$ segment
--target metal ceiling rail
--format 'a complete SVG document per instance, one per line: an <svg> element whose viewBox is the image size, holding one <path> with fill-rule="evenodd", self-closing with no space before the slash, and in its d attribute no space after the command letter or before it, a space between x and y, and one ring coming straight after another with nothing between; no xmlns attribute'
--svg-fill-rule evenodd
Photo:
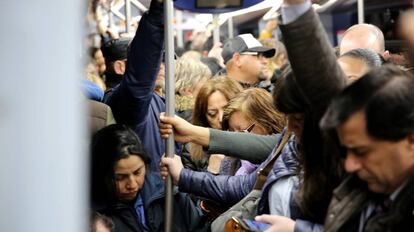
<svg viewBox="0 0 414 232"><path fill-rule="evenodd" d="M132 17L131 13L131 9L133 5L134 6L143 13L149 9L142 4L142 3L137 0L124 0L124 7L120 6L121 7L115 8L113 7L113 3L116 1L111 0L108 6L104 4L101 4L101 7L107 11L108 15L108 20L109 25L113 25L113 16L115 16L121 20L125 21L125 30L127 33L131 32L131 28L132 20L134 18L140 17L138 16L136 17ZM122 8L124 9L124 13L121 13L120 10Z"/></svg>

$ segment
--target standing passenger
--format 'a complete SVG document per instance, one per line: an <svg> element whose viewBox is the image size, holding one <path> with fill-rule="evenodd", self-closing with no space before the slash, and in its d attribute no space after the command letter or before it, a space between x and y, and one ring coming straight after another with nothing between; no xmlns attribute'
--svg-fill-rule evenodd
<svg viewBox="0 0 414 232"><path fill-rule="evenodd" d="M394 66L385 66L373 70L344 90L330 105L321 124L326 129L335 129L341 143L344 148L344 168L350 174L334 192L325 223L325 231L414 231L414 107L414 77Z"/></svg>
<svg viewBox="0 0 414 232"><path fill-rule="evenodd" d="M339 50L340 56L351 50L358 48L370 49L379 54L386 60L390 57L389 51L385 50L385 41L383 32L379 28L374 25L370 24L357 24L349 28L348 28L344 34L339 46Z"/></svg>
<svg viewBox="0 0 414 232"><path fill-rule="evenodd" d="M165 112L165 99L158 95L154 92L156 83L157 75L159 72L164 41L163 3L161 3L157 0L152 0L148 11L142 17L135 37L129 46L127 58L123 62L123 77L119 85L114 88L106 94L106 102L112 109L115 118L118 123L127 125L134 129L142 141L145 148L151 155L153 161L150 165L150 170L156 171L160 169L158 165L161 156L165 153L165 144L158 131L159 117L160 112Z"/></svg>
<svg viewBox="0 0 414 232"><path fill-rule="evenodd" d="M338 58L338 62L347 77L349 82L353 82L361 77L373 68L376 67L380 67L383 63L382 57L380 55L369 49L357 48L359 49L354 49L345 53Z"/></svg>
<svg viewBox="0 0 414 232"><path fill-rule="evenodd" d="M248 88L256 86L261 80L266 80L267 78L268 66L267 68L268 62L267 58L273 57L275 53L275 48L265 48L259 41L254 38L252 34L243 34L229 40L223 45L222 55L225 64L228 77L239 82L244 88Z"/></svg>
<svg viewBox="0 0 414 232"><path fill-rule="evenodd" d="M267 135L281 133L285 125L284 115L277 110L274 106L272 97L266 90L258 88L251 88L243 91L230 101L224 112L223 121L223 129L228 129L231 131L245 132L254 134ZM255 171L258 165L256 165L246 160L241 160L241 167L236 171L235 175L245 175Z"/></svg>
<svg viewBox="0 0 414 232"><path fill-rule="evenodd" d="M191 122L192 118L192 113L196 96L197 96L199 91L206 81L212 77L210 69L200 61L182 57L176 61L175 68L175 90L176 110L176 114L190 122Z"/></svg>

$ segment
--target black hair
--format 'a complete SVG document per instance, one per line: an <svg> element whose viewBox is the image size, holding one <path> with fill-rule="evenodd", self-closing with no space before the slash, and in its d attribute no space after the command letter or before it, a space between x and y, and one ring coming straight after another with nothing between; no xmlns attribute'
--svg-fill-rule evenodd
<svg viewBox="0 0 414 232"><path fill-rule="evenodd" d="M343 57L350 57L362 60L365 63L370 67L380 67L384 62L382 56L370 49L357 48L349 51L340 56L340 58Z"/></svg>
<svg viewBox="0 0 414 232"><path fill-rule="evenodd" d="M98 131L92 138L91 151L92 162L91 163L91 201L93 207L111 204L117 201L117 197L115 179L115 173L114 169L117 162L132 155L138 156L148 165L151 161L144 148L142 143L134 131L125 125L115 124L106 127Z"/></svg>
<svg viewBox="0 0 414 232"><path fill-rule="evenodd" d="M280 111L286 114L297 113L304 113L307 105L306 100L296 81L289 63L283 70L279 77L276 81L274 85L273 96L273 100L276 108Z"/></svg>
<svg viewBox="0 0 414 232"><path fill-rule="evenodd" d="M99 222L101 222L110 232L114 231L115 227L114 223L112 219L104 215L97 212L92 212L90 216L90 232L95 232L97 231L96 224Z"/></svg>
<svg viewBox="0 0 414 232"><path fill-rule="evenodd" d="M304 119L301 138L299 138L300 143L298 147L300 155L298 156L302 171L300 175L301 182L298 193L295 196L295 200L301 210L301 213L309 220L322 224L325 218L328 207L332 196L332 192L338 185L342 179L343 169L342 163L337 159L335 159L331 152L337 152L328 139L324 137L319 127L319 121L320 117L318 117L303 93L290 67L287 67L281 77L276 81L273 94L275 107L283 113L287 114L298 113L303 113Z"/></svg>
<svg viewBox="0 0 414 232"><path fill-rule="evenodd" d="M368 134L373 137L379 139L393 141L397 141L414 132L414 78L411 73L404 71L393 65L384 65L383 67L377 68L372 70L348 87L338 96L331 103L321 122L321 127L326 130L333 129L345 122L350 116L357 112L362 110L365 114Z"/></svg>
<svg viewBox="0 0 414 232"><path fill-rule="evenodd" d="M104 42L100 49L104 58L105 62L105 82L111 86L115 86L120 83L120 81L123 75L117 74L114 69L114 65L116 61L126 59L127 57L128 46L129 40L125 39L119 40L121 39L111 39L105 42Z"/></svg>

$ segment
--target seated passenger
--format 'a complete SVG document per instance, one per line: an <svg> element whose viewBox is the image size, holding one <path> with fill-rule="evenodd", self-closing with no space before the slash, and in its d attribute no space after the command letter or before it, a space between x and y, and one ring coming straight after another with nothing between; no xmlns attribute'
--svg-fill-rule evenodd
<svg viewBox="0 0 414 232"><path fill-rule="evenodd" d="M91 150L92 154L91 191L91 197L93 209L111 218L115 225L115 232L164 231L165 186L158 173L153 173L148 169L148 165L151 161L150 157L146 152L140 140L133 130L123 125L115 124L104 128L96 133L93 138ZM199 208L195 206L191 199L187 195L174 190L173 197L173 231L207 231L207 223Z"/></svg>

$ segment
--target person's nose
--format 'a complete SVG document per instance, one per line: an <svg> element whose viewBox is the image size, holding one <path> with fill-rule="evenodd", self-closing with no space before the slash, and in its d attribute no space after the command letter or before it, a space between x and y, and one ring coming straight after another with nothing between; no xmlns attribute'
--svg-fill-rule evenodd
<svg viewBox="0 0 414 232"><path fill-rule="evenodd" d="M355 155L348 151L347 154L345 161L345 170L350 173L356 172L356 171L360 170L361 166L361 164L357 157Z"/></svg>
<svg viewBox="0 0 414 232"><path fill-rule="evenodd" d="M269 61L268 58L267 58L263 56L262 57L261 55L260 60L263 65L268 65Z"/></svg>
<svg viewBox="0 0 414 232"><path fill-rule="evenodd" d="M129 180L128 178L127 189L130 190L135 190L138 186L138 184L136 180L133 175L130 175Z"/></svg>
<svg viewBox="0 0 414 232"><path fill-rule="evenodd" d="M221 125L223 117L224 113L224 110L219 110L218 117L218 118Z"/></svg>

